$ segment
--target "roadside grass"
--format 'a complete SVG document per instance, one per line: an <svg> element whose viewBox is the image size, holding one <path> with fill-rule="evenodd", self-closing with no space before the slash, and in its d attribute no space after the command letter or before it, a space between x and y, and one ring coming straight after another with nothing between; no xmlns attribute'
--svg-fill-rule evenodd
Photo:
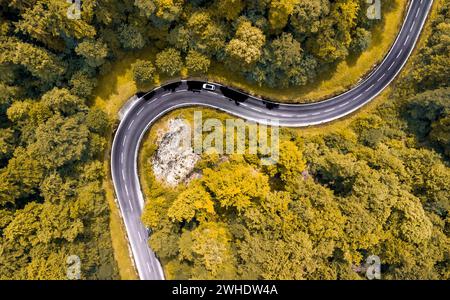
<svg viewBox="0 0 450 300"><path fill-rule="evenodd" d="M434 0L431 10L426 23L425 24L421 35L414 50L413 51L409 60L400 74L400 79L404 73L405 74L410 73L414 67L415 63L418 59L417 54L419 50L426 46L428 39L432 32L432 24L434 20L435 20L437 16L439 11L444 4L448 0Z"/></svg>
<svg viewBox="0 0 450 300"><path fill-rule="evenodd" d="M301 128L293 128L298 133L300 137L309 137L337 133L342 133L346 132L351 131L350 126L355 120L367 117L374 111L376 110L379 105L388 101L393 87L387 87L382 93L369 103L364 106L358 110L349 115L344 118L321 125L314 126Z"/></svg>
<svg viewBox="0 0 450 300"><path fill-rule="evenodd" d="M125 228L121 214L120 209L115 197L115 192L111 178L110 159L110 151L112 144L113 130L111 129L107 135L107 149L104 154L103 163L103 168L106 175L102 183L103 190L105 191L105 196L107 200L110 212L109 225L114 256L117 263L120 278L123 280L135 280L139 279L132 260Z"/></svg>
<svg viewBox="0 0 450 300"><path fill-rule="evenodd" d="M116 261L118 265L120 278L123 280L136 280L138 277L132 262L130 255L129 248L124 226L118 205L115 201L114 190L111 180L103 180L103 188L105 191L110 210L110 227L112 244ZM105 168L108 167L108 174L110 174L109 169L109 163L105 163Z"/></svg>
<svg viewBox="0 0 450 300"><path fill-rule="evenodd" d="M101 109L108 114L109 118L114 121L113 126L117 125L118 117L118 113L123 104L136 93L136 87L132 78L130 65L137 58L133 57L125 57L114 64L109 72L101 77L97 88L94 93L93 106ZM113 129L107 135L107 141L108 149L105 153L103 165L107 176L103 182L103 187L110 211L110 228L112 244L115 259L118 265L119 272L121 279L126 280L139 279L133 264L123 221L121 216L119 207L115 199L115 193L111 178L110 163L110 152L113 136Z"/></svg>

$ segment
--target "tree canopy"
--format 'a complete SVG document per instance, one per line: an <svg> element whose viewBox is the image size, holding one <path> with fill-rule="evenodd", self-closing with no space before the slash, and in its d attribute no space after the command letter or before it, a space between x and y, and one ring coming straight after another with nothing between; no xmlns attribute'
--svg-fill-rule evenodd
<svg viewBox="0 0 450 300"><path fill-rule="evenodd" d="M281 129L279 158L274 165L261 165L259 154L230 155L204 154L195 169L197 176L190 182L171 189L153 179L143 181L148 187L143 222L153 229L149 244L161 259L168 279L361 279L365 277L366 258L376 254L382 262L382 279L449 279L450 232L449 103L449 77L437 72L447 64L435 65L436 60L445 60L448 51L442 51L448 43L443 29L448 21L448 1L439 7L427 44L411 59L411 65L378 107L349 120L346 126L320 128L305 135L303 130ZM300 1L291 9L284 0L270 3L272 32L278 32L286 23L286 15L303 32L315 32L326 24L339 30L355 26L358 1L337 1L321 6L329 1ZM270 62L271 73L255 64L255 69L265 76L292 70L286 67L301 65L299 58L311 44L300 44L291 33L282 33L270 42L270 56L262 50L261 55ZM319 51L348 51L347 46L363 49L370 35L358 29L356 43L351 36L324 36ZM241 19L239 24L252 34L241 34L239 39L260 42L255 26ZM336 18L331 22L318 17L324 11ZM303 27L303 19L315 20L313 27ZM228 116L215 112L209 112L220 121ZM144 155L152 155L152 151L144 149Z"/></svg>

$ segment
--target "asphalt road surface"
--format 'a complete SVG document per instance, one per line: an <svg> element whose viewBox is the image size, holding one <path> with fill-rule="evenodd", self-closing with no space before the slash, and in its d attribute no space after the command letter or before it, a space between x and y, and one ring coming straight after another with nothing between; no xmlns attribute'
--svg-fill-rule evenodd
<svg viewBox="0 0 450 300"><path fill-rule="evenodd" d="M197 90L203 82L185 81L171 83L153 90L137 99L124 115L116 132L112 146L111 161L112 176L117 199L125 225L135 265L140 279L164 279L164 274L157 258L148 245L148 231L141 222L141 215L144 205L144 201L138 176L137 165L138 152L142 138L149 127L164 114L177 108L197 105L215 108L241 118L248 120L266 124L275 124L274 119L280 126L301 127L322 124L344 117L354 112L372 100L386 88L398 74L404 66L416 44L432 5L433 0L412 0L400 32L390 51L381 64L367 77L348 92L321 102L309 104L274 104L233 90L216 83L216 91Z"/></svg>

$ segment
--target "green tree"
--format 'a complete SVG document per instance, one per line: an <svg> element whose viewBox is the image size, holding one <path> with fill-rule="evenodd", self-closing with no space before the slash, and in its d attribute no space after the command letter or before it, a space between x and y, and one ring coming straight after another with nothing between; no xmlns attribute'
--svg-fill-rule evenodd
<svg viewBox="0 0 450 300"><path fill-rule="evenodd" d="M15 147L15 138L13 130L12 131L10 128L0 129L0 162L4 160L9 158L12 154Z"/></svg>
<svg viewBox="0 0 450 300"><path fill-rule="evenodd" d="M320 28L322 18L326 18L330 11L330 0L303 0L297 2L294 7L293 11L290 18L290 25L292 25L296 33L300 35L318 33Z"/></svg>
<svg viewBox="0 0 450 300"><path fill-rule="evenodd" d="M308 235L302 232L295 232L285 240L276 240L256 234L251 236L247 236L240 246L238 250L241 257L245 262L240 270L239 270L243 279L253 279L290 280L294 279L297 280L306 279L315 268L315 264L312 257L314 252L311 241L309 240Z"/></svg>
<svg viewBox="0 0 450 300"><path fill-rule="evenodd" d="M287 33L283 33L280 37L272 41L271 46L271 56L273 57L271 62L275 68L287 71L291 68L299 64L301 60L303 55L303 51L299 42L293 38L291 34Z"/></svg>
<svg viewBox="0 0 450 300"><path fill-rule="evenodd" d="M361 52L367 49L371 43L371 32L363 28L357 28L355 32L355 36L353 37L352 42L350 46L351 50L355 51L356 52Z"/></svg>
<svg viewBox="0 0 450 300"><path fill-rule="evenodd" d="M72 94L82 98L88 98L92 93L97 84L97 78L93 77L92 74L91 75L89 71L84 70L80 70L80 71L75 72L72 76L69 82L69 83L71 87L70 91Z"/></svg>
<svg viewBox="0 0 450 300"><path fill-rule="evenodd" d="M234 37L228 44L225 50L230 59L231 60L226 63L234 65L235 63L235 69L237 66L244 67L249 66L253 64L259 60L262 54L262 48L265 43L266 39L264 34L259 28L252 26L250 22L244 21L239 25Z"/></svg>
<svg viewBox="0 0 450 300"><path fill-rule="evenodd" d="M154 1L150 0L135 0L134 3L134 5L138 8L140 16L144 16L148 18L153 15L156 9L156 5Z"/></svg>
<svg viewBox="0 0 450 300"><path fill-rule="evenodd" d="M8 204L14 204L16 200L20 197L20 193L19 189L12 180L8 176L8 175L7 171L5 171L1 170L0 175L0 205L5 206Z"/></svg>
<svg viewBox="0 0 450 300"><path fill-rule="evenodd" d="M188 189L180 194L168 210L168 216L173 220L178 222L182 222L184 221L189 222L195 219L202 222L206 221L211 218L215 214L214 207L214 203L211 197L200 184L197 184L192 186Z"/></svg>
<svg viewBox="0 0 450 300"><path fill-rule="evenodd" d="M75 47L75 52L79 55L85 58L87 64L92 67L97 67L103 64L108 54L108 47L104 42L100 40L88 39L78 44L76 48Z"/></svg>
<svg viewBox="0 0 450 300"><path fill-rule="evenodd" d="M17 30L43 43L51 48L61 50L64 46L65 39L72 39L93 38L96 33L95 27L85 22L86 18L82 18L77 20L70 20L67 16L67 12L70 4L62 1L32 1L35 2L25 6L27 8L20 13L21 18L16 25ZM86 9L87 5L82 8Z"/></svg>
<svg viewBox="0 0 450 300"><path fill-rule="evenodd" d="M46 93L42 96L42 104L46 105L51 110L56 113L60 113L65 116L73 115L79 112L87 111L88 109L83 100L75 96L70 94L70 92L66 89L61 89L55 88L50 91Z"/></svg>
<svg viewBox="0 0 450 300"><path fill-rule="evenodd" d="M183 233L180 239L180 258L193 262L194 266L190 278L193 279L205 278L210 279L230 279L235 278L235 264L230 242L231 237L225 225L220 223L206 222L201 225L192 231L187 231Z"/></svg>
<svg viewBox="0 0 450 300"><path fill-rule="evenodd" d="M222 16L229 21L231 21L237 19L244 8L246 4L245 5L245 1L241 0L215 0L215 4L217 7L217 12Z"/></svg>
<svg viewBox="0 0 450 300"><path fill-rule="evenodd" d="M211 63L209 58L205 55L193 50L190 50L186 58L186 66L189 71L195 74L196 73L206 74L207 73Z"/></svg>
<svg viewBox="0 0 450 300"><path fill-rule="evenodd" d="M132 65L132 69L133 75L134 80L138 86L144 85L152 82L153 78L154 78L155 68L151 62L146 60L138 60Z"/></svg>
<svg viewBox="0 0 450 300"><path fill-rule="evenodd" d="M142 34L139 29L134 26L125 24L123 24L119 29L119 39L121 44L123 48L127 50L131 50L142 49L145 45L146 42Z"/></svg>
<svg viewBox="0 0 450 300"><path fill-rule="evenodd" d="M301 1L297 0L270 0L269 21L272 29L276 30L284 28L287 24L289 17L293 13L295 5L296 5Z"/></svg>
<svg viewBox="0 0 450 300"><path fill-rule="evenodd" d="M36 141L28 147L29 154L39 161L48 169L56 168L81 159L84 151L86 150L88 139L88 130L83 119L79 116L64 118L58 115L55 115L36 129Z"/></svg>
<svg viewBox="0 0 450 300"><path fill-rule="evenodd" d="M269 191L268 178L255 170L248 166L237 163L233 164L229 163L225 163L220 166L218 170L206 169L204 171L204 177L202 181L208 189L220 203L221 206L225 208L235 208L239 211L243 210L251 205L252 201L256 201L264 197Z"/></svg>
<svg viewBox="0 0 450 300"><path fill-rule="evenodd" d="M158 68L164 73L170 76L173 76L181 71L183 64L180 53L175 49L173 48L169 48L165 50L164 50L157 54L155 63Z"/></svg>
<svg viewBox="0 0 450 300"><path fill-rule="evenodd" d="M252 75L259 84L262 85L266 84L272 87L281 86L304 85L315 77L317 65L317 61L313 57L304 55L300 43L294 39L292 35L288 33L283 33L281 36L273 40L269 46L264 49L264 54L260 62L254 70Z"/></svg>
<svg viewBox="0 0 450 300"><path fill-rule="evenodd" d="M12 102L15 95L17 94L18 90L16 87L7 85L2 82L0 82L0 115L4 115L6 111L9 106Z"/></svg>
<svg viewBox="0 0 450 300"><path fill-rule="evenodd" d="M176 20L181 13L183 9L184 0L153 0L154 5L156 6L155 15L159 18L166 22L171 22Z"/></svg>
<svg viewBox="0 0 450 300"><path fill-rule="evenodd" d="M450 116L446 116L448 117L441 118L436 122L432 124L432 128L430 134L430 141L442 147L443 151L447 157L450 157Z"/></svg>
<svg viewBox="0 0 450 300"><path fill-rule="evenodd" d="M289 141L283 141L280 145L280 155L279 159L277 163L278 170L280 177L284 182L288 182L290 180L295 180L295 179L303 176L302 174L306 169L306 163L300 150L293 142Z"/></svg>
<svg viewBox="0 0 450 300"><path fill-rule="evenodd" d="M448 67L446 68L450 61L450 55L448 50L449 44L449 29L450 25L447 20L450 14L448 3L447 3L440 8L432 27L431 35L427 42L426 46L421 49L419 55L420 57L417 61L414 71L412 75L416 82L415 86L420 92L429 89L449 86L448 85L448 79L450 76Z"/></svg>
<svg viewBox="0 0 450 300"><path fill-rule="evenodd" d="M25 197L30 196L36 193L44 175L44 171L41 162L35 159L30 155L22 148L16 148L14 153L14 157L9 160L7 170L7 175L11 181L13 181L20 190L20 197Z"/></svg>
<svg viewBox="0 0 450 300"><path fill-rule="evenodd" d="M110 128L110 121L108 116L104 111L97 108L91 108L87 114L85 123L91 132L93 132L101 135L105 135L108 131Z"/></svg>
<svg viewBox="0 0 450 300"><path fill-rule="evenodd" d="M41 79L47 83L52 83L58 79L65 71L65 65L57 56L50 53L44 49L27 43L22 42L15 38L8 38L0 37L0 64L5 64L9 63L22 66L34 76Z"/></svg>
<svg viewBox="0 0 450 300"><path fill-rule="evenodd" d="M180 29L179 36L183 37L184 33L188 34L187 39L189 48L194 49L200 52L210 55L210 56L216 54L221 51L225 44L225 38L224 32L226 29L219 25L221 23L216 22L208 11L203 10L197 11L192 14L187 21L185 28Z"/></svg>

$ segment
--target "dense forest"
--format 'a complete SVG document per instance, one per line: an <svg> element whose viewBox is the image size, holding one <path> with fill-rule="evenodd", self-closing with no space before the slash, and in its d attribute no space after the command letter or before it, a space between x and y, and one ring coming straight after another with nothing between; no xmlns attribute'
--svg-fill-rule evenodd
<svg viewBox="0 0 450 300"><path fill-rule="evenodd" d="M254 82L271 86L303 85L314 79L317 72L348 56L364 50L370 42L370 29L377 21L367 22L365 18L365 0L307 0L262 0L254 1L232 0L219 1L149 0L111 0L81 1L81 15L77 18L76 1L56 0L0 0L0 278L66 278L66 256L77 255L81 258L83 278L117 278L117 268L113 258L108 226L109 212L101 184L105 176L103 168L104 151L110 137L111 122L106 114L92 106L91 100L100 76L109 72L113 63L125 55L146 48L157 51L155 61L137 61L133 66L135 81L139 84L152 82L157 72L170 76L179 76L182 69L186 69L190 75L205 74L213 62L223 64L231 71L241 73Z"/></svg>
<svg viewBox="0 0 450 300"><path fill-rule="evenodd" d="M337 1L319 0L264 0L252 1L234 0L206 1L202 0L188 1L179 0L171 1L157 1L136 0L134 4L140 11L140 16L145 17L134 21L133 26L120 28L121 38L133 34L135 39L127 41L121 40L122 45L129 48L143 48L146 36L157 41L156 46L161 49L154 62L161 73L171 76L178 74L185 67L191 75L205 75L212 62L217 62L223 65L230 71L244 75L249 81L262 85L273 87L300 86L314 80L318 72L332 67L335 63L352 55L356 55L367 48L371 41L371 29L378 21L369 21L365 14L367 5L365 0L341 0ZM155 72L137 72L140 80L151 80ZM136 66L146 63L146 70L149 62L139 61ZM155 27L147 32L149 23ZM384 9L389 9L389 4Z"/></svg>
<svg viewBox="0 0 450 300"><path fill-rule="evenodd" d="M115 61L138 50L149 49L158 53L153 61L138 61L132 66L137 84L152 82L157 73L178 77L185 68L189 75L204 75L213 63L224 65L229 71L242 74L251 82L272 87L301 86L313 81L317 74L332 68L336 62L361 52L370 44L372 27L379 22L365 19L366 0L216 0L111 0L81 1L81 19L70 17L72 5L65 0L0 0L0 279L66 279L67 256L80 256L83 279L118 279L117 267L113 257L109 227L109 210L102 184L106 176L103 163L112 125L111 118L91 104L99 76L109 72ZM448 169L442 158L449 155L448 74L448 7L447 3L433 27L433 33L420 55L415 71L392 98L397 101L385 105L379 113L353 124L351 134L325 136L310 140L301 138L293 131L286 131L285 155L294 155L275 169L263 169L247 157L221 165L213 160L205 166L205 176L187 187L184 196L203 194L207 211L167 213L176 197L171 193L150 202L145 219L155 229L151 244L164 261L169 277L316 278L348 277L346 266L358 263L367 251L380 253L392 277L448 277ZM226 182L217 181L216 173L243 177L253 176L259 191L243 191L244 206L228 201ZM281 272L276 269L281 248L290 259ZM295 180L302 166L309 172L306 180ZM214 194L218 187L223 188L224 196ZM148 214L152 205L156 214L153 219ZM257 172L242 173L237 167ZM213 240L214 247L203 247ZM329 211L330 221L323 216ZM298 164L288 163L293 158Z"/></svg>
<svg viewBox="0 0 450 300"><path fill-rule="evenodd" d="M101 27L99 19L91 17L89 22L69 20L66 16L68 5L65 1L0 1L0 279L66 279L68 267L75 262L68 257L79 256L82 279L118 279L118 270L113 256L109 226L109 209L102 187L104 176L103 161L110 121L103 111L88 108L88 99L95 85L98 67L106 62L109 51L105 43L103 51L92 44Z"/></svg>
<svg viewBox="0 0 450 300"><path fill-rule="evenodd" d="M171 76L177 75L184 67L192 74L205 74L212 62L218 62L226 66L231 71L241 73L253 82L270 86L295 86L304 85L313 80L318 72L331 67L337 62L366 49L371 42L371 28L377 24L378 20L368 20L366 13L367 4L365 0L262 0L254 1L232 0L217 1L151 0L120 1L104 0L82 2L80 20L68 19L69 4L63 0L47 0L11 1L1 0L1 19L2 53L0 64L8 66L1 78L5 84L11 83L18 76L22 75L20 85L28 87L22 90L23 96L36 96L55 86L68 86L73 94L83 97L89 96L95 84L97 70L107 72L110 61L127 51L132 52L151 45L160 51L154 62L141 61L145 66L156 65L159 72ZM150 67L146 72L138 72L137 78L144 82L151 79L154 68ZM383 9L388 9L392 3L383 5ZM8 89L9 94L17 92L13 89Z"/></svg>
<svg viewBox="0 0 450 300"><path fill-rule="evenodd" d="M157 181L151 176L146 180L148 201L142 219L153 231L149 243L163 262L167 278L179 279L357 279L366 277L361 268L369 255L379 255L382 265L382 279L450 279L450 93L449 82L450 48L449 29L450 1L443 1L432 23L428 40L413 58L413 63L396 83L376 109L352 119L348 127L306 135L301 130L283 129L280 147L280 158L275 166L262 166L258 155L240 155L220 156L213 153L205 154L195 168L200 177L173 189ZM144 155L150 156L155 150L154 145L144 149ZM210 116L226 118L224 114L208 112Z"/></svg>

